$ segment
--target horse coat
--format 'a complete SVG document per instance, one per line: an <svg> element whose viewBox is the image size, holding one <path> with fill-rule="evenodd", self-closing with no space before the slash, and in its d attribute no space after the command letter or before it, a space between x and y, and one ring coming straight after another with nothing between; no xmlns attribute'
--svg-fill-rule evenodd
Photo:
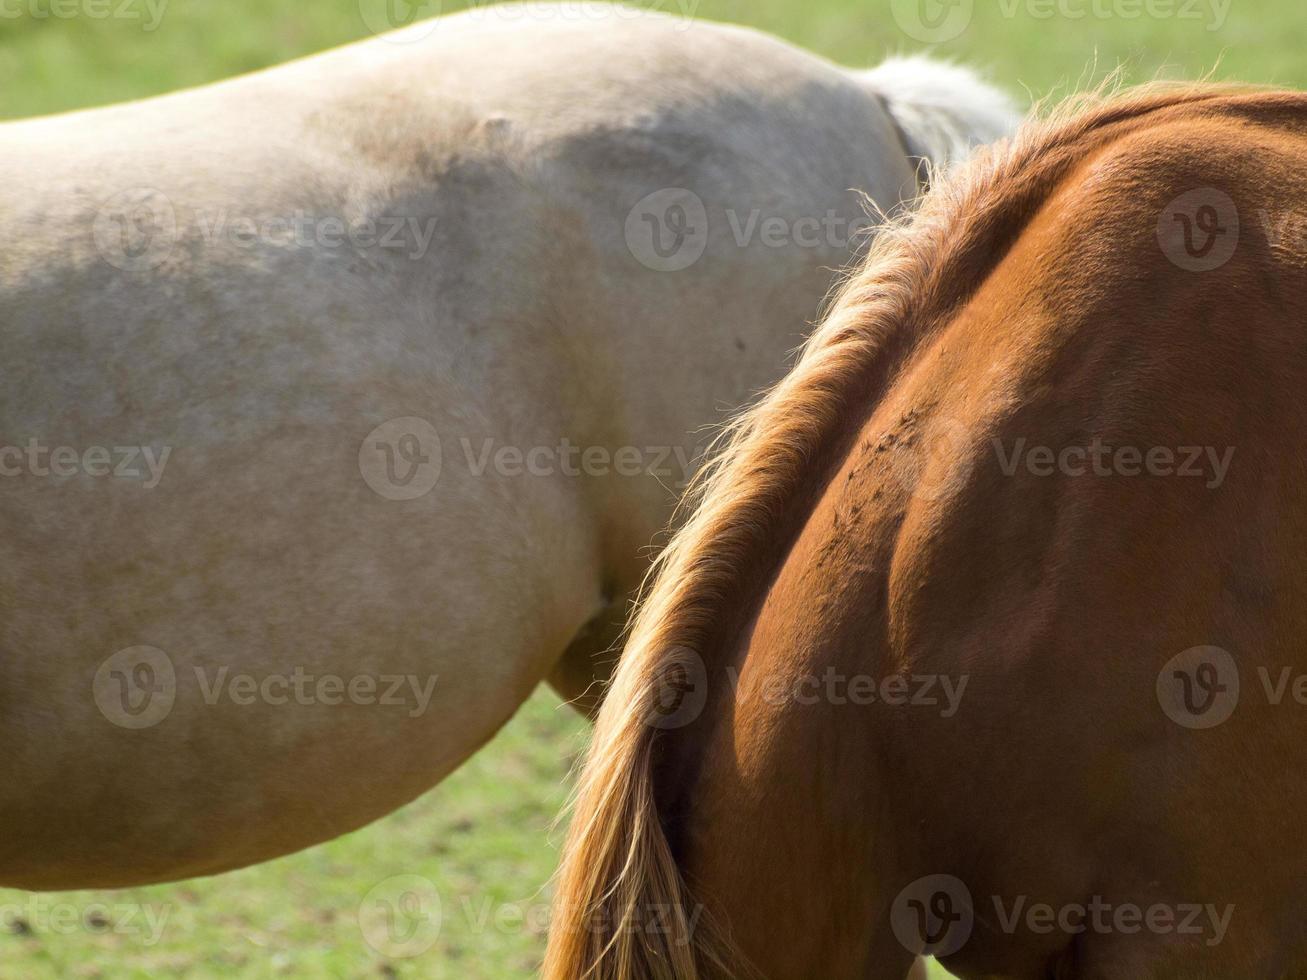
<svg viewBox="0 0 1307 980"><path fill-rule="evenodd" d="M570 697L583 696L704 437L702 430L778 377L838 271L857 249L865 194L885 209L916 195L919 154L941 162L1010 125L1007 102L960 71L919 61L852 73L752 31L575 3L478 9L228 82L146 101L0 126L0 469L0 507L7 539L0 564L0 883L34 889L122 885L210 873L270 858L361 826L428 789L484 743L547 675Z"/></svg>

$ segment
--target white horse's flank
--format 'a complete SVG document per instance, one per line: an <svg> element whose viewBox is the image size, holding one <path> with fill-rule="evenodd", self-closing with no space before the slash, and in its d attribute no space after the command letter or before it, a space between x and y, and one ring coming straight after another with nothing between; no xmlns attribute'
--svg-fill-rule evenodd
<svg viewBox="0 0 1307 980"><path fill-rule="evenodd" d="M0 573L0 884L33 888L114 886L212 873L280 855L359 827L427 790L487 740L550 671L570 694L589 677L586 624L619 618L704 427L778 377L852 248L845 231L864 215L857 189L888 210L917 190L913 151L943 158L1003 133L1015 121L1004 100L959 70L912 59L868 73L851 73L753 31L575 4L452 15L412 36L370 41L237 80L144 102L0 126L0 503L5 534Z"/></svg>

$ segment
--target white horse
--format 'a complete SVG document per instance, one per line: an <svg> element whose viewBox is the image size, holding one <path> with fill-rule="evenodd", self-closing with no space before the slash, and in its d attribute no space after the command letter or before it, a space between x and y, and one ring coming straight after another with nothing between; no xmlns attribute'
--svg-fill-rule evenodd
<svg viewBox="0 0 1307 980"><path fill-rule="evenodd" d="M863 193L886 209L918 192L917 156L943 162L1014 124L1008 101L963 70L914 59L851 72L756 32L607 6L482 8L221 84L141 102L0 126L0 680L0 884L35 889L129 885L213 873L275 857L369 823L433 786L487 740L545 677L571 698L584 692L708 426L780 376L865 224Z"/></svg>

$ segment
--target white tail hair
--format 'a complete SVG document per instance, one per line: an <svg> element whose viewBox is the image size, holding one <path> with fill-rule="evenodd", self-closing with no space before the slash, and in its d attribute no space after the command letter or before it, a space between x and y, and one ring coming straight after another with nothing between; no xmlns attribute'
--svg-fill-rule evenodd
<svg viewBox="0 0 1307 980"><path fill-rule="evenodd" d="M992 142L1013 133L1022 119L1014 102L1006 93L984 81L979 73L968 67L915 55L889 58L876 68L857 73L861 80L883 100L900 131L909 155L930 161L932 166L942 168L966 159L975 146Z"/></svg>

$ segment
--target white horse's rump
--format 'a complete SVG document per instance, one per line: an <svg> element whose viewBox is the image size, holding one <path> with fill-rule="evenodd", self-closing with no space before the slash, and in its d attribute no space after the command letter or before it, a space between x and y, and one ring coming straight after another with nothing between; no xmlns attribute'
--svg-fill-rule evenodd
<svg viewBox="0 0 1307 980"><path fill-rule="evenodd" d="M885 209L916 192L903 142L932 153L995 135L1012 121L1008 112L959 113L979 84L903 96L882 75L858 76L755 32L651 15L507 18L493 8L446 18L410 44L378 39L230 82L130 105L0 125L0 507L5 529L0 575L0 883L33 888L121 885L209 873L277 856L365 824L431 787L492 735L581 634L556 676L562 689L579 688L622 598L635 586L705 428L778 376L856 241L866 192Z"/></svg>

